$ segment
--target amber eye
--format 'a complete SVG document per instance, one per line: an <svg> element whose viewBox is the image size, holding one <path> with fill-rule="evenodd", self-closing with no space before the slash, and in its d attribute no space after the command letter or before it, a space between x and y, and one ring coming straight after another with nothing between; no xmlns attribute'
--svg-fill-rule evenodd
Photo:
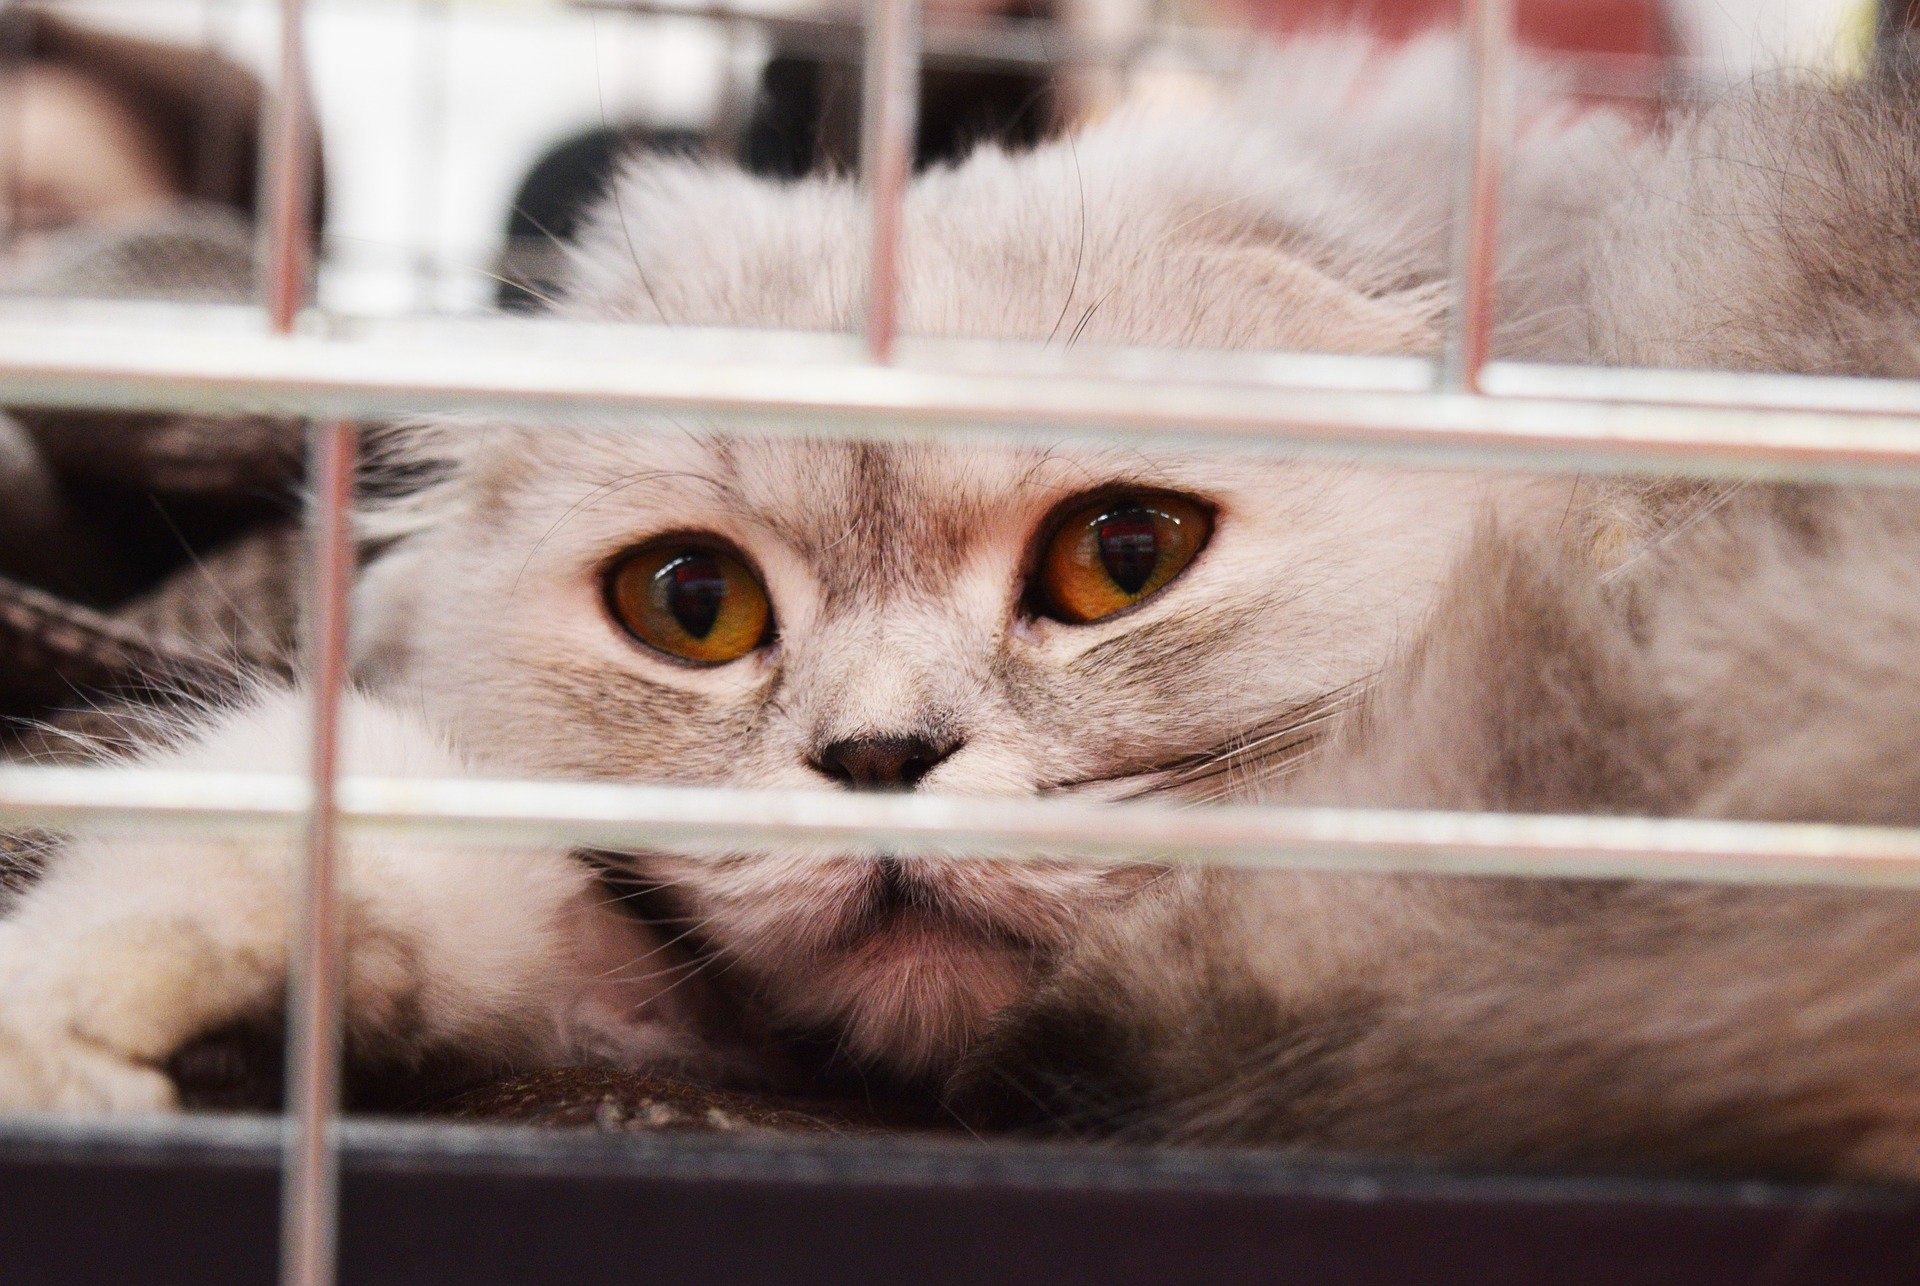
<svg viewBox="0 0 1920 1286"><path fill-rule="evenodd" d="M1096 621L1148 598L1184 570L1205 544L1212 524L1208 513L1200 504L1177 496L1152 494L1112 497L1074 509L1055 529L1042 552L1035 589L1039 611L1062 621L1081 623Z"/></svg>
<svg viewBox="0 0 1920 1286"><path fill-rule="evenodd" d="M660 651L691 662L716 665L736 660L764 644L771 635L771 609L763 586L740 558L719 549L671 541L638 549L614 564L607 575L607 599L614 616L639 640Z"/></svg>

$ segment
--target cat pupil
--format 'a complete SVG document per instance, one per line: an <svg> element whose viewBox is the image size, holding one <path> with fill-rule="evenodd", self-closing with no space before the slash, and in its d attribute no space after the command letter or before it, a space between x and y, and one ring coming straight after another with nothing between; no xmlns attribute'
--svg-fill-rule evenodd
<svg viewBox="0 0 1920 1286"><path fill-rule="evenodd" d="M705 639L716 625L727 591L727 583L719 564L712 558L698 554L688 554L669 563L662 570L665 604L676 621L687 634L696 639Z"/></svg>
<svg viewBox="0 0 1920 1286"><path fill-rule="evenodd" d="M1113 510L1100 520L1097 533L1099 551L1102 564L1116 586L1129 595L1137 593L1150 579L1159 562L1158 534L1150 511L1137 505Z"/></svg>

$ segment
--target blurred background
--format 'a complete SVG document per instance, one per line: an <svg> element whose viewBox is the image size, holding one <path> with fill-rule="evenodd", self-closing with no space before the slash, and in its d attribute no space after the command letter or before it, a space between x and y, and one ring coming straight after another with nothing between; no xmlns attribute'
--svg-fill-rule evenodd
<svg viewBox="0 0 1920 1286"><path fill-rule="evenodd" d="M551 280L554 236L565 236L616 154L643 146L727 155L774 176L852 163L857 135L859 31L856 7L776 0L310 0L310 54L324 160L322 307L351 313L454 312L533 305ZM10 174L3 245L41 266L0 271L0 290L44 293L217 294L253 213L259 112L274 63L277 8L270 0L0 0L0 178ZM940 161L985 136L1024 142L1064 123L1104 112L1126 96L1203 94L1206 79L1244 55L1247 34L1357 24L1397 37L1457 20L1458 0L927 0L920 160ZM1693 80L1733 79L1776 64L1831 67L1859 57L1875 21L1872 0L1517 0L1522 39L1569 60L1595 95L1656 96L1680 65ZM82 269L58 242L77 226L128 228L137 222L171 231L171 241Z"/></svg>

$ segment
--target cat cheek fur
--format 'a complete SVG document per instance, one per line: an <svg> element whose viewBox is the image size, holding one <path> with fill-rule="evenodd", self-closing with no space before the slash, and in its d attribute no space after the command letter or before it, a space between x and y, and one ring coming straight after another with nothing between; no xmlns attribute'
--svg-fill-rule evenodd
<svg viewBox="0 0 1920 1286"><path fill-rule="evenodd" d="M374 565L361 586L368 621L398 625L400 639L371 635L362 655L400 665L381 682L420 695L439 723L492 772L781 788L829 786L810 760L835 739L935 731L961 744L923 783L940 793L1008 796L1071 788L1112 795L1149 787L1160 765L1229 748L1263 722L1363 676L1422 601L1481 507L1563 516L1570 500L1563 485L1294 462L1157 461L1154 485L1218 500L1222 513L1214 540L1182 579L1141 611L1085 629L1044 621L1014 628L1027 544L1053 508L1106 478L1138 478L1138 456L1092 449L937 448L559 431L482 441L474 478L492 476L496 451L519 462L517 482L468 485L453 508ZM872 866L831 853L772 851L717 866L647 858L646 875L669 882L711 950L732 960L786 1027L836 1027L851 1057L921 1075L958 1053L1001 1004L1020 995L1081 913L1127 891L1138 873L1096 873L1065 866L919 863L936 925L834 946L871 927ZM688 528L719 532L759 565L775 605L780 641L766 656L694 671L646 654L607 620L590 571L623 545ZM1195 793L1220 792L1217 773Z"/></svg>

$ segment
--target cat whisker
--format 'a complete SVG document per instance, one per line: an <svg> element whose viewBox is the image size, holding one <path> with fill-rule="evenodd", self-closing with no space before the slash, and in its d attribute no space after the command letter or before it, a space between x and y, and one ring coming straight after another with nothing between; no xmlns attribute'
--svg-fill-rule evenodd
<svg viewBox="0 0 1920 1286"><path fill-rule="evenodd" d="M1603 585L1613 582L1695 526L1719 511L1748 488L1749 483L1734 482L1715 489L1690 509L1673 518L1622 562L1602 573L1599 579Z"/></svg>
<svg viewBox="0 0 1920 1286"><path fill-rule="evenodd" d="M679 965L668 967L643 976L640 980L645 981L661 978L678 971L681 975L653 994L651 999L655 1001L670 994L692 980L705 974L713 963L712 959L707 957L699 957Z"/></svg>
<svg viewBox="0 0 1920 1286"><path fill-rule="evenodd" d="M1042 793L1077 791L1093 792L1101 787L1113 788L1111 798L1120 801L1185 792L1235 774L1245 774L1250 782L1266 781L1288 770L1321 742L1337 720L1361 702L1368 688L1365 679L1344 686L1293 707L1267 725L1241 731L1213 747L1146 769L1131 769L1114 775L1074 779L1048 785ZM1192 798L1190 802L1210 802L1239 792L1233 787Z"/></svg>
<svg viewBox="0 0 1920 1286"><path fill-rule="evenodd" d="M1057 336L1078 289L1086 250L1087 216L1086 196L1077 143L1070 134L1067 139L1074 168L1079 203L1078 208L1077 246L1069 286L1062 300L1060 311L1045 341L1049 346Z"/></svg>

